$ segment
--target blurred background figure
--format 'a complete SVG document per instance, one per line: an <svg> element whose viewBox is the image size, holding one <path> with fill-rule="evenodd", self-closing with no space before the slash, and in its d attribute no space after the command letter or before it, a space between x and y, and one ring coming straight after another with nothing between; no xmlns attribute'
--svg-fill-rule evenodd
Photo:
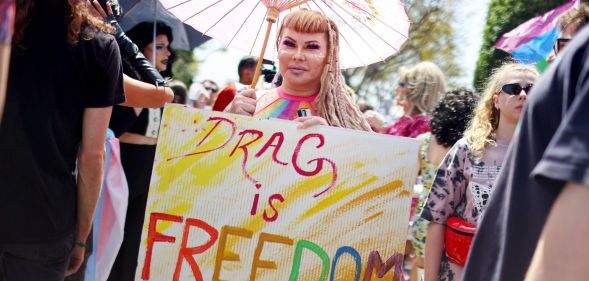
<svg viewBox="0 0 589 281"><path fill-rule="evenodd" d="M558 28L560 32L559 37L554 45L552 54L548 57L547 62L552 63L556 59L559 54L573 37L579 31L589 22L589 7L584 3L579 3L579 5L563 14L559 17L558 22Z"/></svg>
<svg viewBox="0 0 589 281"><path fill-rule="evenodd" d="M421 134L417 138L420 142L419 169L419 177L417 186L421 190L415 190L418 196L418 202L414 211L411 212L415 214L411 226L411 242L413 250L414 259L410 261L412 265L411 276L410 280L423 280L423 276L425 263L425 244L427 232L428 222L420 217L421 211L429 194L438 167L441 163L443 158L454 144L463 137L464 132L472 117L473 113L478 101L478 95L469 90L462 88L446 92L432 112L430 122L431 132Z"/></svg>
<svg viewBox="0 0 589 281"><path fill-rule="evenodd" d="M217 98L218 90L218 86L214 81L210 80L205 80L201 82L194 82L192 83L188 92L188 97L190 105L196 108L203 109L211 109L213 105Z"/></svg>
<svg viewBox="0 0 589 281"><path fill-rule="evenodd" d="M195 108L204 109L208 102L210 98L210 92L206 90L202 83L198 82L193 82L190 87L188 91L188 99L189 105L190 105Z"/></svg>
<svg viewBox="0 0 589 281"><path fill-rule="evenodd" d="M430 114L440 98L446 90L446 79L443 73L437 65L431 62L422 62L407 69L401 68L398 84L395 90L396 94L397 104L403 109L404 115L385 129L387 134L414 138L423 133L430 131L429 122Z"/></svg>
<svg viewBox="0 0 589 281"><path fill-rule="evenodd" d="M205 108L207 109L211 109L213 104L216 100L219 90L219 89L218 85L213 81L208 79L203 81L202 80L202 85L207 92L209 93L209 97Z"/></svg>
<svg viewBox="0 0 589 281"><path fill-rule="evenodd" d="M249 89L254 77L258 59L255 57L248 56L241 59L238 65L238 71L239 81L235 83L235 87L238 93L246 89Z"/></svg>
<svg viewBox="0 0 589 281"><path fill-rule="evenodd" d="M187 104L187 90L186 85L181 81L177 80L173 80L168 83L168 84L174 93L174 97L172 103L180 104L185 105Z"/></svg>

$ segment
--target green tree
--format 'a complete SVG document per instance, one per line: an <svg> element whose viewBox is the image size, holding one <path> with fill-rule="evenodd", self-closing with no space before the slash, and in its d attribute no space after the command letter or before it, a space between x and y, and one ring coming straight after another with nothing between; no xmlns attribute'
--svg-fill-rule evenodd
<svg viewBox="0 0 589 281"><path fill-rule="evenodd" d="M398 75L398 71L401 66L408 66L426 60L437 63L449 78L454 78L460 76L462 71L455 59L456 46L454 42L454 31L452 26L453 8L457 0L404 0L405 6L411 22L409 37L398 53L383 62L370 65L366 67L351 69L344 71L345 82L354 89L360 98L369 99L375 99L382 106L387 108L394 97L394 91L395 81Z"/></svg>
<svg viewBox="0 0 589 281"><path fill-rule="evenodd" d="M176 50L176 60L173 64L172 68L173 74L173 78L176 80L180 80L188 86L190 86L194 75L198 70L198 63L195 58L192 51Z"/></svg>
<svg viewBox="0 0 589 281"><path fill-rule="evenodd" d="M486 80L490 75L493 69L510 59L510 55L502 50L495 49L493 46L500 37L524 22L536 16L543 14L552 9L569 1L570 0L490 0L487 21L483 34L483 41L475 72L473 84L479 89L483 87Z"/></svg>

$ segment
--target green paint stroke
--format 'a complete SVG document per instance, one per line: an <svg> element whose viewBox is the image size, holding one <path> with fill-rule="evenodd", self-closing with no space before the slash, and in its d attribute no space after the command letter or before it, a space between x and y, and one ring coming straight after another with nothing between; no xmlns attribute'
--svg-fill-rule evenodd
<svg viewBox="0 0 589 281"><path fill-rule="evenodd" d="M302 258L303 249L307 249L313 252L321 258L323 266L319 280L320 281L326 281L328 277L330 265L330 259L328 255L321 247L314 243L306 240L299 240L297 243L294 256L293 264L290 276L288 281L294 281L298 280L300 267L301 262Z"/></svg>

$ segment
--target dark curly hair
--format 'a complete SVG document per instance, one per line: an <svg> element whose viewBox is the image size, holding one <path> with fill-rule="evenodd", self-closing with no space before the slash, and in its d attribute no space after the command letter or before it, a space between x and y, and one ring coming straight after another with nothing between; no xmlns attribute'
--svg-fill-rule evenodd
<svg viewBox="0 0 589 281"><path fill-rule="evenodd" d="M445 93L434 109L430 120L431 132L439 144L445 147L450 147L463 136L463 134L473 115L473 112L477 104L479 97L471 91L463 88L459 88Z"/></svg>
<svg viewBox="0 0 589 281"><path fill-rule="evenodd" d="M73 46L81 39L88 40L92 39L94 34L99 30L109 33L114 33L114 28L106 23L102 20L92 15L89 11L86 0L55 0L50 2L46 0L16 0L16 12L12 47L18 47L24 39L26 30L33 17L39 17L35 13L39 14L57 12L63 12L68 26L67 40L69 44ZM46 8L53 8L54 10L47 11Z"/></svg>
<svg viewBox="0 0 589 281"><path fill-rule="evenodd" d="M153 36L154 22L149 21L145 21L136 25L126 32L126 34L137 46L142 53L148 44L153 42ZM172 29L172 28L164 22L158 21L155 24L156 32L156 36L163 35L167 35L170 45L174 39ZM173 63L176 61L177 57L176 53L169 47L168 48L171 54L168 59L168 62L166 70L160 73L165 77L173 77L172 68ZM153 58L146 58L150 61Z"/></svg>

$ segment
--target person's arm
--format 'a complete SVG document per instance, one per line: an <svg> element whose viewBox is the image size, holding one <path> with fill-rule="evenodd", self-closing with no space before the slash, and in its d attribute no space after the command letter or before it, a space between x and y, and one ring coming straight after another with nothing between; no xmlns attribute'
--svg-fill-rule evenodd
<svg viewBox="0 0 589 281"><path fill-rule="evenodd" d="M106 3L107 12L105 12L97 1L93 0L93 4L96 10L105 20L115 28L116 32L114 35L119 46L122 59L127 63L141 76L142 80L150 84L161 86L165 86L166 84L165 80L157 70L143 54L141 51L124 32L113 15L110 3Z"/></svg>
<svg viewBox="0 0 589 281"><path fill-rule="evenodd" d="M154 85L148 84L124 75L124 86L126 101L120 105L131 107L148 108L156 108L163 107L166 102L171 102L174 97L173 91L167 87L157 87Z"/></svg>
<svg viewBox="0 0 589 281"><path fill-rule="evenodd" d="M426 255L425 272L426 281L438 280L439 273L442 257L444 255L445 233L446 223L449 217L455 215L455 208L463 198L469 177L463 177L468 148L463 138L455 144L442 161L438 170L422 212L421 217L429 222L425 251Z"/></svg>
<svg viewBox="0 0 589 281"><path fill-rule="evenodd" d="M431 222L428 227L426 243L425 250L425 281L434 281L438 280L439 276L439 270L444 249L445 235L445 225L440 224Z"/></svg>
<svg viewBox="0 0 589 281"><path fill-rule="evenodd" d="M78 155L77 200L77 221L75 233L75 238L76 244L73 249L69 264L66 270L66 276L77 272L84 259L85 248L81 245L86 242L91 229L95 210L99 196L103 178L105 159L105 145L106 132L113 107L104 107L102 108L86 108L83 113L82 138Z"/></svg>
<svg viewBox="0 0 589 281"><path fill-rule="evenodd" d="M556 200L551 210L536 249L525 280L530 281L559 280L586 280L589 276L589 245L586 241L589 236L589 221L583 217L589 213L589 186L573 182L568 182Z"/></svg>

